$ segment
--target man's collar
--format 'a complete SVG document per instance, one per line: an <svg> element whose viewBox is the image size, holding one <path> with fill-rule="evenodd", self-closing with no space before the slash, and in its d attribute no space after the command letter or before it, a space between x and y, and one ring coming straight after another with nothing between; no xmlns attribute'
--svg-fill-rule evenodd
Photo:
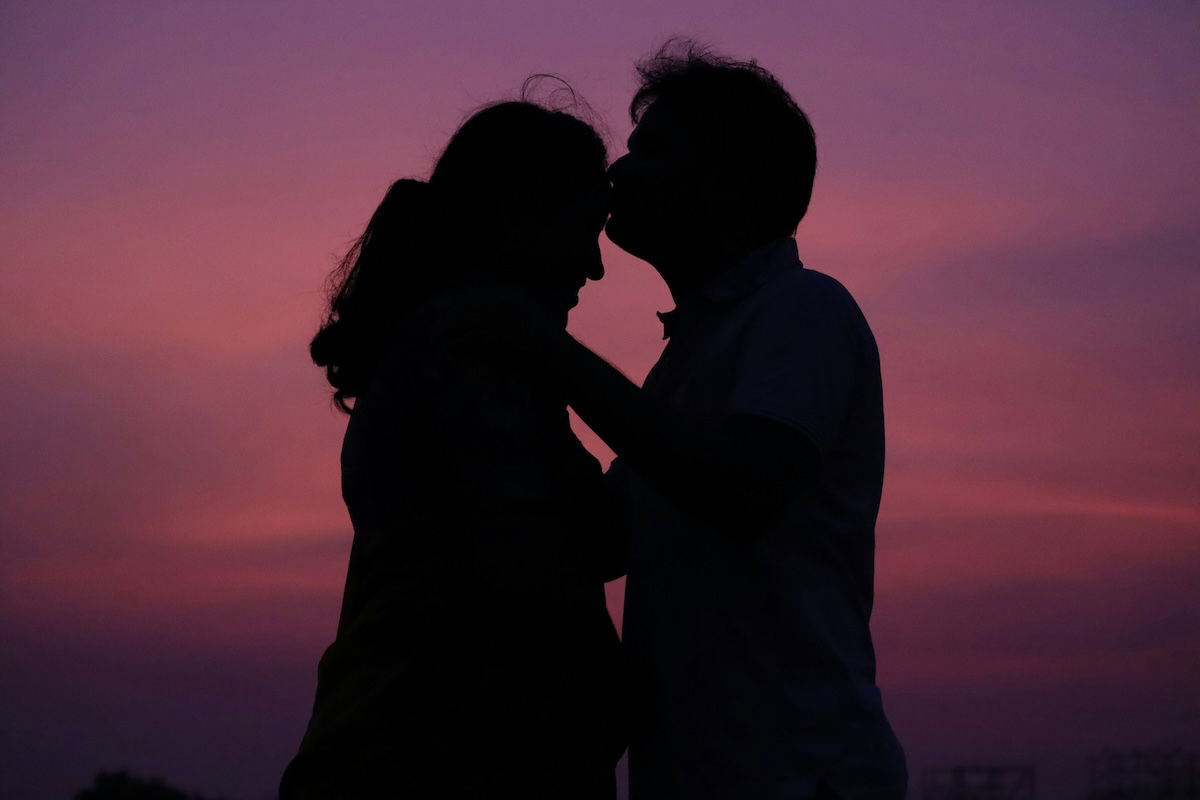
<svg viewBox="0 0 1200 800"><path fill-rule="evenodd" d="M731 306L752 293L769 280L790 269L804 267L799 258L795 239L786 236L755 248L704 280L685 296L678 299L675 310L656 313L664 327L664 339L670 338L682 321L716 308Z"/></svg>

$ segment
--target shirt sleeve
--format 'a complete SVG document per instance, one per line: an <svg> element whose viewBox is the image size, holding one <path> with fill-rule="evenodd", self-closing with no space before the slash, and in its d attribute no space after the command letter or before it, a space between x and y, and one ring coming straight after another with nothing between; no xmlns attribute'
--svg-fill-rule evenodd
<svg viewBox="0 0 1200 800"><path fill-rule="evenodd" d="M856 326L857 308L839 285L836 291L825 288L805 292L806 287L786 287L765 297L742 331L730 395L728 414L761 416L786 425L805 435L823 454L833 447L840 437L858 390L863 361L862 343Z"/></svg>

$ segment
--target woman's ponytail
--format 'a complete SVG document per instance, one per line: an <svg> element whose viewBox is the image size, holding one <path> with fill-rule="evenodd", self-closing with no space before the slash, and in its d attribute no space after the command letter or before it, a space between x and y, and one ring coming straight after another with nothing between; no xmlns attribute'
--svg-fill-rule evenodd
<svg viewBox="0 0 1200 800"><path fill-rule="evenodd" d="M403 303L404 296L419 293L428 280L422 271L432 267L426 261L432 218L430 185L416 179L402 179L393 183L372 216L363 233L354 243L330 276L328 284L328 312L309 349L312 360L325 369L327 380L334 389L334 402L343 412L350 413L351 407L347 401L360 395L366 388L382 354L388 328L395 320L397 307Z"/></svg>

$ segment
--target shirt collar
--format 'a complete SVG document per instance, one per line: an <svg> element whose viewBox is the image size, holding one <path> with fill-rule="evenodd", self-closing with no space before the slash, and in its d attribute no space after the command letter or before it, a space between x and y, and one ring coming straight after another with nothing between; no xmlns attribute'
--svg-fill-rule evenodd
<svg viewBox="0 0 1200 800"><path fill-rule="evenodd" d="M735 304L781 273L796 268L802 268L795 240L791 236L774 240L750 251L726 267L717 271L685 296L679 299L675 309L665 312L656 312L664 327L664 339L670 338L683 322L711 310Z"/></svg>

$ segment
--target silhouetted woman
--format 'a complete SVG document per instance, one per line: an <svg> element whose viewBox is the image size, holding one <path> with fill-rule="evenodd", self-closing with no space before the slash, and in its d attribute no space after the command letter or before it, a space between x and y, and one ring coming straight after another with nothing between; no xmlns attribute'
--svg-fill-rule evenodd
<svg viewBox="0 0 1200 800"><path fill-rule="evenodd" d="M583 283L602 274L597 238L606 218L605 146L590 126L570 115L521 101L488 106L466 121L448 143L428 182L401 179L392 186L334 277L329 316L311 344L312 358L327 371L336 402L350 415L342 451L342 490L355 530L337 636L320 661L314 711L300 749L281 781L282 798L612 798L614 764L621 752L618 641L604 603L603 582L620 572L608 555L618 540L599 465L570 432L565 403L534 365L514 356L507 330L519 330L529 315L544 315L562 327Z"/></svg>

